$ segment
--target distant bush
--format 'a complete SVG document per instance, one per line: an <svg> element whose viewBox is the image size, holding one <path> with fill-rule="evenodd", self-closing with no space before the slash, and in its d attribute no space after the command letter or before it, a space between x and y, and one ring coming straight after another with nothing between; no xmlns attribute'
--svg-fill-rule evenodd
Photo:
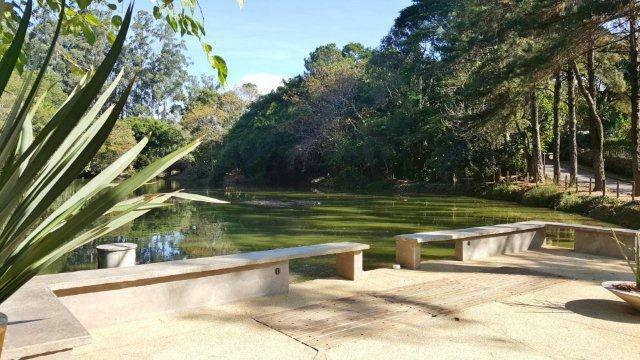
<svg viewBox="0 0 640 360"><path fill-rule="evenodd" d="M144 136L149 136L149 142L138 158L135 164L135 168L141 168L149 164L155 160L166 155L175 150L189 141L189 136L179 125L163 120L146 117L131 117L123 120L130 128L133 131L136 141L140 141Z"/></svg>
<svg viewBox="0 0 640 360"><path fill-rule="evenodd" d="M83 176L88 177L92 177L98 174L115 161L123 154L136 144L136 139L132 130L128 123L123 121L117 121L109 136L100 149L83 172Z"/></svg>
<svg viewBox="0 0 640 360"><path fill-rule="evenodd" d="M557 186L553 185L540 185L533 187L527 191L522 195L522 203L526 205L538 207L546 207L555 208L556 204L561 196L561 190Z"/></svg>
<svg viewBox="0 0 640 360"><path fill-rule="evenodd" d="M497 200L511 201L515 201L519 202L522 201L524 190L523 188L517 185L509 184L498 184L486 192L486 197Z"/></svg>
<svg viewBox="0 0 640 360"><path fill-rule="evenodd" d="M523 185L511 184L499 184L484 191L483 196L492 199L518 202L529 206L544 207L556 210L584 215L603 221L608 222L635 229L640 227L640 202L626 202L610 197L578 195L562 191L556 185L540 185L529 188Z"/></svg>
<svg viewBox="0 0 640 360"><path fill-rule="evenodd" d="M627 203L615 208L615 212L613 215L615 219L611 219L606 221L618 224L622 226L631 228L636 229L640 226L640 203Z"/></svg>
<svg viewBox="0 0 640 360"><path fill-rule="evenodd" d="M588 211L585 205L586 205L585 198L581 196L577 196L576 194L568 193L563 193L560 197L555 207L558 210L575 213L587 213Z"/></svg>

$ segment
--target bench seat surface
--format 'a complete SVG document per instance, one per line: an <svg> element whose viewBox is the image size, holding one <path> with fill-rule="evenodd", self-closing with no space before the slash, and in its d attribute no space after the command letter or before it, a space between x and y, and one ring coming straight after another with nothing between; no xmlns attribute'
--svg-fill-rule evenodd
<svg viewBox="0 0 640 360"><path fill-rule="evenodd" d="M501 235L519 232L530 231L546 228L543 223L525 222L519 223L505 224L477 227L462 229L434 231L400 235L395 237L396 240L415 241L419 243L423 243L439 241L456 240L468 239L494 235Z"/></svg>
<svg viewBox="0 0 640 360"><path fill-rule="evenodd" d="M195 273L230 269L247 266L257 265L296 259L360 251L369 249L369 245L357 243L341 242L269 250L193 259L139 265L131 267L80 271L71 273L38 276L31 281L44 284L54 291L84 287L105 285L115 283L130 282Z"/></svg>
<svg viewBox="0 0 640 360"><path fill-rule="evenodd" d="M0 306L0 311L7 315L9 323L6 334L2 359L9 359L73 348L90 343L90 335L81 324L73 315L59 300L52 291L43 286L28 286L22 288Z"/></svg>
<svg viewBox="0 0 640 360"><path fill-rule="evenodd" d="M544 224L548 230L576 230L588 232L602 233L606 233L610 234L613 230L617 234L630 235L632 236L638 234L640 231L636 230L621 228L614 228L599 226L576 224L553 222L534 221L530 221L526 223L537 224Z"/></svg>

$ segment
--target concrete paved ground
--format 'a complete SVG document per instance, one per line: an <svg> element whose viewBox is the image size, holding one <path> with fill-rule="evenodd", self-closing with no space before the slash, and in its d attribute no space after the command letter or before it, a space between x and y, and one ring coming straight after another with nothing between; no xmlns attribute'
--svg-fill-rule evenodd
<svg viewBox="0 0 640 360"><path fill-rule="evenodd" d="M422 269L418 271L382 269L367 272L364 281L351 282L334 279L322 279L292 284L290 294L259 299L228 305L154 317L143 320L92 330L93 344L73 350L77 359L417 359L480 359L484 358L537 359L640 359L640 315L598 285L603 280L632 279L622 261L577 254L561 249L544 249L540 251L492 258L481 262L430 261L422 263ZM255 321L253 317L324 301L376 291L381 291L441 279L463 279L471 274L482 277L482 281L490 282L492 278L490 267L513 266L570 277L570 280L540 290L485 303L445 316L434 317L419 323L401 324L373 335L350 339L326 350L318 351Z"/></svg>

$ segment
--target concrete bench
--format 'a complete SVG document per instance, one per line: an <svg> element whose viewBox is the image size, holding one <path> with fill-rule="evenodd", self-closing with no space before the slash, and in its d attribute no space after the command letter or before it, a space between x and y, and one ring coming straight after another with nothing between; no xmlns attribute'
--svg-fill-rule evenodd
<svg viewBox="0 0 640 360"><path fill-rule="evenodd" d="M363 251L369 249L369 245L344 242L287 248L194 259L148 264L122 268L103 269L37 276L22 288L0 307L0 311L8 315L9 323L1 359L52 356L57 358L71 356L71 349L90 342L89 329L132 320L155 314L226 303L255 297L288 293L289 287L289 260L329 255L336 255L337 274L352 281L363 276Z"/></svg>
<svg viewBox="0 0 640 360"><path fill-rule="evenodd" d="M615 258L624 259L620 249L613 238L614 233L618 240L626 245L626 254L629 259L633 259L634 255L633 250L636 237L640 232L635 230L620 228L610 228L606 227L554 222L548 222L532 221L527 223L545 224L546 232L557 230L564 231L571 230L574 234L574 251L576 252Z"/></svg>
<svg viewBox="0 0 640 360"><path fill-rule="evenodd" d="M70 356L72 348L90 343L90 336L85 328L49 288L29 283L13 295L9 300L2 304L0 311L8 315L8 325L1 359L16 359L39 355L46 355L53 358Z"/></svg>
<svg viewBox="0 0 640 360"><path fill-rule="evenodd" d="M425 243L445 241L455 241L455 258L462 261L473 260L505 253L515 253L542 246L545 236L545 224L521 222L517 223L477 227L463 229L436 231L401 235L395 236L396 246L396 262L405 268L416 269L420 267L421 253L421 244Z"/></svg>
<svg viewBox="0 0 640 360"><path fill-rule="evenodd" d="M574 251L601 256L619 258L624 258L612 237L614 232L620 241L632 249L638 231L627 229L543 221L528 221L515 223L453 230L448 230L399 235L395 237L396 245L396 262L405 268L416 269L420 267L421 244L440 241L455 241L455 258L462 261L479 259L496 255L520 252L541 247L546 240L547 232L555 230L574 232ZM633 257L632 250L628 251L627 256Z"/></svg>

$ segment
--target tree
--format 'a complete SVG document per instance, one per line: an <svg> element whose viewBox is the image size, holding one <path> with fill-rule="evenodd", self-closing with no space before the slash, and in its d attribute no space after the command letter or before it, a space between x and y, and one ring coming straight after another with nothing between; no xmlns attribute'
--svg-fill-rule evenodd
<svg viewBox="0 0 640 360"><path fill-rule="evenodd" d="M115 39L115 33L122 23L121 14L124 8L122 0L113 1L73 0L67 3L60 0L47 0L36 3L36 16L44 14L60 13L61 7L65 6L62 32L77 37L84 38L89 45L94 45L97 32L105 33L111 44ZM162 21L175 33L194 37L201 43L204 53L212 67L217 71L219 82L225 84L228 73L228 69L223 58L213 53L213 46L204 40L205 31L202 13L197 16L200 9L199 0L185 1L164 0L153 7L154 19ZM2 3L0 10L0 57L8 49L20 20L21 5L14 2ZM17 65L18 72L23 70L26 56L22 56ZM237 0L239 5L243 6L245 0ZM66 55L71 58L71 54Z"/></svg>
<svg viewBox="0 0 640 360"><path fill-rule="evenodd" d="M637 22L635 14L635 1L628 21L629 23L629 33L628 37L629 51L629 68L628 73L630 86L631 120L631 128L630 135L632 166L632 171L635 184L635 196L640 195L640 87L639 66L637 36Z"/></svg>
<svg viewBox="0 0 640 360"><path fill-rule="evenodd" d="M162 25L155 24L151 15L145 11L138 11L131 27L131 35L123 50L123 53L117 65L118 69L132 73L137 75L137 81L130 96L131 100L124 109L125 116L129 116L152 115L155 104L151 100L152 95L151 90L151 83L152 77L150 76L152 63L158 55L158 45L156 39L159 39L163 33L163 29ZM118 91L124 91L121 87Z"/></svg>
<svg viewBox="0 0 640 360"><path fill-rule="evenodd" d="M570 63L567 70L567 104L568 108L567 127L570 141L569 146L570 164L569 168L570 178L570 184L573 185L577 184L578 161L577 131L576 107L575 88L576 76Z"/></svg>
<svg viewBox="0 0 640 360"><path fill-rule="evenodd" d="M532 167L533 171L533 177L535 182L538 183L544 182L544 171L542 155L542 150L540 133L539 114L539 109L538 98L536 90L532 90L530 97L530 114L531 132L533 135L533 145L532 149L533 153L532 155L533 159Z"/></svg>
<svg viewBox="0 0 640 360"><path fill-rule="evenodd" d="M560 73L559 71L555 76L554 89L553 114L553 133L554 137L553 142L553 181L556 185L560 183L560 162L561 140L560 111L562 81Z"/></svg>
<svg viewBox="0 0 640 360"><path fill-rule="evenodd" d="M378 49L370 50L358 44L348 44L341 49L334 44L322 45L305 60L305 72L288 82L282 90L256 101L221 139L221 156L208 163L219 167L220 171L240 170L258 182L305 181L315 177L327 177L336 183L365 183L370 180L391 182L397 178L446 181L469 176L485 181L498 171L522 175L528 171L538 183L545 179L541 152L549 148L554 154L554 182L560 182L560 156L569 153L571 183L576 183L578 159L584 161L592 155L599 188L604 177L604 161L611 153L610 143L623 144L619 136L629 131L634 136L629 97L636 93L629 80L632 76L628 18L636 11L629 0L562 2L548 0L511 2L416 0L402 11ZM211 108L186 105L185 119L206 118L221 118ZM562 124L564 90L567 94L566 127ZM582 132L588 128L592 141L583 141ZM625 139L624 146L638 150Z"/></svg>
<svg viewBox="0 0 640 360"><path fill-rule="evenodd" d="M148 138L148 144L140 154L135 164L135 168L141 168L166 155L179 148L189 141L188 135L184 133L179 125L152 118L136 117L128 118L121 120L129 126L137 142L144 138Z"/></svg>
<svg viewBox="0 0 640 360"><path fill-rule="evenodd" d="M596 102L596 89L595 74L594 51L592 50L587 53L586 57L587 79L588 83L586 85L581 75L577 63L573 60L572 67L574 72L577 76L578 87L583 97L587 103L589 118L589 122L591 149L593 153L594 191L602 190L605 177L604 158L603 159L604 145L604 133L602 120L599 114Z"/></svg>
<svg viewBox="0 0 640 360"><path fill-rule="evenodd" d="M178 119L180 110L180 105L186 100L184 84L188 78L187 68L189 64L188 58L184 55L186 48L184 41L177 39L175 34L168 24L155 24L153 18L147 11L138 11L132 27L132 36L124 50L123 55L118 65L120 69L137 74L137 81L132 94L132 100L125 110L126 116L150 116L174 121Z"/></svg>
<svg viewBox="0 0 640 360"><path fill-rule="evenodd" d="M187 100L184 106L184 113L181 120L181 125L192 134L199 136L205 136L205 139L218 142L246 111L248 106L257 99L258 95L256 86L252 84L245 84L233 90L221 92L208 76L198 80L192 78L187 88Z"/></svg>
<svg viewBox="0 0 640 360"><path fill-rule="evenodd" d="M103 27L96 27L92 32L91 42L77 34L64 32L60 35L56 50L52 55L50 62L49 72L57 75L63 90L67 94L71 92L84 75L99 64L105 55L110 45L108 38L108 31ZM36 10L36 21L29 33L29 39L25 48L28 55L26 64L26 68L31 70L38 69L44 60L51 37L55 30L57 21L54 11L46 7L41 7ZM95 22L108 21L107 14L103 11L95 10L91 17Z"/></svg>
<svg viewBox="0 0 640 360"><path fill-rule="evenodd" d="M180 110L179 103L186 100L184 92L183 85L188 77L187 67L190 63L184 54L186 47L184 40L177 40L174 34L168 26L165 26L163 39L161 45L161 50L151 63L149 71L149 77L151 99L154 105L151 109L153 111L152 115L161 118L168 119L172 118L177 120Z"/></svg>

